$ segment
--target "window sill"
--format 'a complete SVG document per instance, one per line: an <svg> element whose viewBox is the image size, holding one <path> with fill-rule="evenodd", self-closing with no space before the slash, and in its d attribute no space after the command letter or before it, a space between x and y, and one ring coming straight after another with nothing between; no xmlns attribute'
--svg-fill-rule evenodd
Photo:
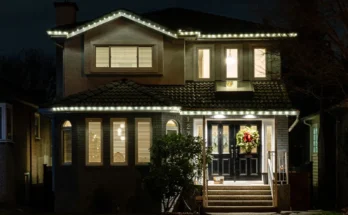
<svg viewBox="0 0 348 215"><path fill-rule="evenodd" d="M162 73L152 72L92 72L90 73L86 73L85 75L90 77L111 76L163 76L163 74Z"/></svg>

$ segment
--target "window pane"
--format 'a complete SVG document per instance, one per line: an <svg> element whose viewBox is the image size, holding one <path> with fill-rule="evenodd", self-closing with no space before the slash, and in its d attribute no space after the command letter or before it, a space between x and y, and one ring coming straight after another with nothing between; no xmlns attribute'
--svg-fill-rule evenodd
<svg viewBox="0 0 348 215"><path fill-rule="evenodd" d="M98 122L88 122L88 163L101 163L101 123L100 121Z"/></svg>
<svg viewBox="0 0 348 215"><path fill-rule="evenodd" d="M256 78L261 78L266 77L266 49L254 49L254 74Z"/></svg>
<svg viewBox="0 0 348 215"><path fill-rule="evenodd" d="M212 143L212 154L216 154L220 153L218 151L218 126L212 126L212 137L211 135L212 141L211 139Z"/></svg>
<svg viewBox="0 0 348 215"><path fill-rule="evenodd" d="M223 128L223 154L230 154L229 145L230 145L229 140L229 127L228 125L224 125Z"/></svg>
<svg viewBox="0 0 348 215"><path fill-rule="evenodd" d="M125 163L126 161L126 135L126 122L125 120L117 119L112 122L112 163Z"/></svg>
<svg viewBox="0 0 348 215"><path fill-rule="evenodd" d="M109 47L96 47L96 67L109 67Z"/></svg>
<svg viewBox="0 0 348 215"><path fill-rule="evenodd" d="M152 47L139 47L139 67L152 67Z"/></svg>
<svg viewBox="0 0 348 215"><path fill-rule="evenodd" d="M318 153L318 126L319 125L315 124L313 126L313 153Z"/></svg>
<svg viewBox="0 0 348 215"><path fill-rule="evenodd" d="M71 128L63 128L63 159L63 163L71 163L72 161L72 141L71 132Z"/></svg>
<svg viewBox="0 0 348 215"><path fill-rule="evenodd" d="M226 77L229 78L238 78L238 49L226 49Z"/></svg>
<svg viewBox="0 0 348 215"><path fill-rule="evenodd" d="M199 78L210 78L210 50L208 49L199 49L198 52L198 66Z"/></svg>
<svg viewBox="0 0 348 215"><path fill-rule="evenodd" d="M128 47L124 46L126 47L111 47L111 67L117 67L128 68L132 68L137 67L137 47Z"/></svg>
<svg viewBox="0 0 348 215"><path fill-rule="evenodd" d="M146 163L150 162L150 151L149 151L151 143L151 124L150 120L138 120L137 123L137 162L140 163Z"/></svg>

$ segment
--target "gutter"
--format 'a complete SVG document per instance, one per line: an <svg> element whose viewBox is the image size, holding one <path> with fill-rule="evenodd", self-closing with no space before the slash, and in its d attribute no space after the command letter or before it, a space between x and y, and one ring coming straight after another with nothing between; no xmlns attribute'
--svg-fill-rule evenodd
<svg viewBox="0 0 348 215"><path fill-rule="evenodd" d="M299 120L299 116L300 112L298 111L297 110L296 119L292 125L290 127L288 131L289 132L291 132L296 125L298 124Z"/></svg>

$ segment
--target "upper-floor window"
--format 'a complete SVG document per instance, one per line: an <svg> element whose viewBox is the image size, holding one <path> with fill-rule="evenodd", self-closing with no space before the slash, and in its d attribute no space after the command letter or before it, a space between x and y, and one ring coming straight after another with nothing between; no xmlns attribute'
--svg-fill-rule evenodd
<svg viewBox="0 0 348 215"><path fill-rule="evenodd" d="M209 79L210 77L210 49L198 49L198 78L201 79Z"/></svg>
<svg viewBox="0 0 348 215"><path fill-rule="evenodd" d="M226 65L226 78L238 78L238 49L226 49L226 61L225 59Z"/></svg>
<svg viewBox="0 0 348 215"><path fill-rule="evenodd" d="M254 77L257 78L266 78L266 49L262 48L257 48L255 49L254 50Z"/></svg>
<svg viewBox="0 0 348 215"><path fill-rule="evenodd" d="M0 139L3 140L12 140L12 131L13 127L12 125L13 121L12 114L12 106L8 104L2 103L0 103Z"/></svg>
<svg viewBox="0 0 348 215"><path fill-rule="evenodd" d="M96 67L99 68L152 68L153 60L153 48L150 46L106 46L108 47L102 46L104 47L96 47Z"/></svg>

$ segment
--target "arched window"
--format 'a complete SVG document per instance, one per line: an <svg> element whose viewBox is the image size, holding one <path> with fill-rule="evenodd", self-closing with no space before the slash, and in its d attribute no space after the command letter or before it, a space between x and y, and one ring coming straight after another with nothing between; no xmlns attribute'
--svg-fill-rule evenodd
<svg viewBox="0 0 348 215"><path fill-rule="evenodd" d="M62 126L62 147L61 145L62 163L65 164L71 164L72 162L72 134L71 130L72 126L70 122L71 121L65 121Z"/></svg>
<svg viewBox="0 0 348 215"><path fill-rule="evenodd" d="M166 134L177 134L179 133L179 129L178 124L175 120L169 120L166 124Z"/></svg>

